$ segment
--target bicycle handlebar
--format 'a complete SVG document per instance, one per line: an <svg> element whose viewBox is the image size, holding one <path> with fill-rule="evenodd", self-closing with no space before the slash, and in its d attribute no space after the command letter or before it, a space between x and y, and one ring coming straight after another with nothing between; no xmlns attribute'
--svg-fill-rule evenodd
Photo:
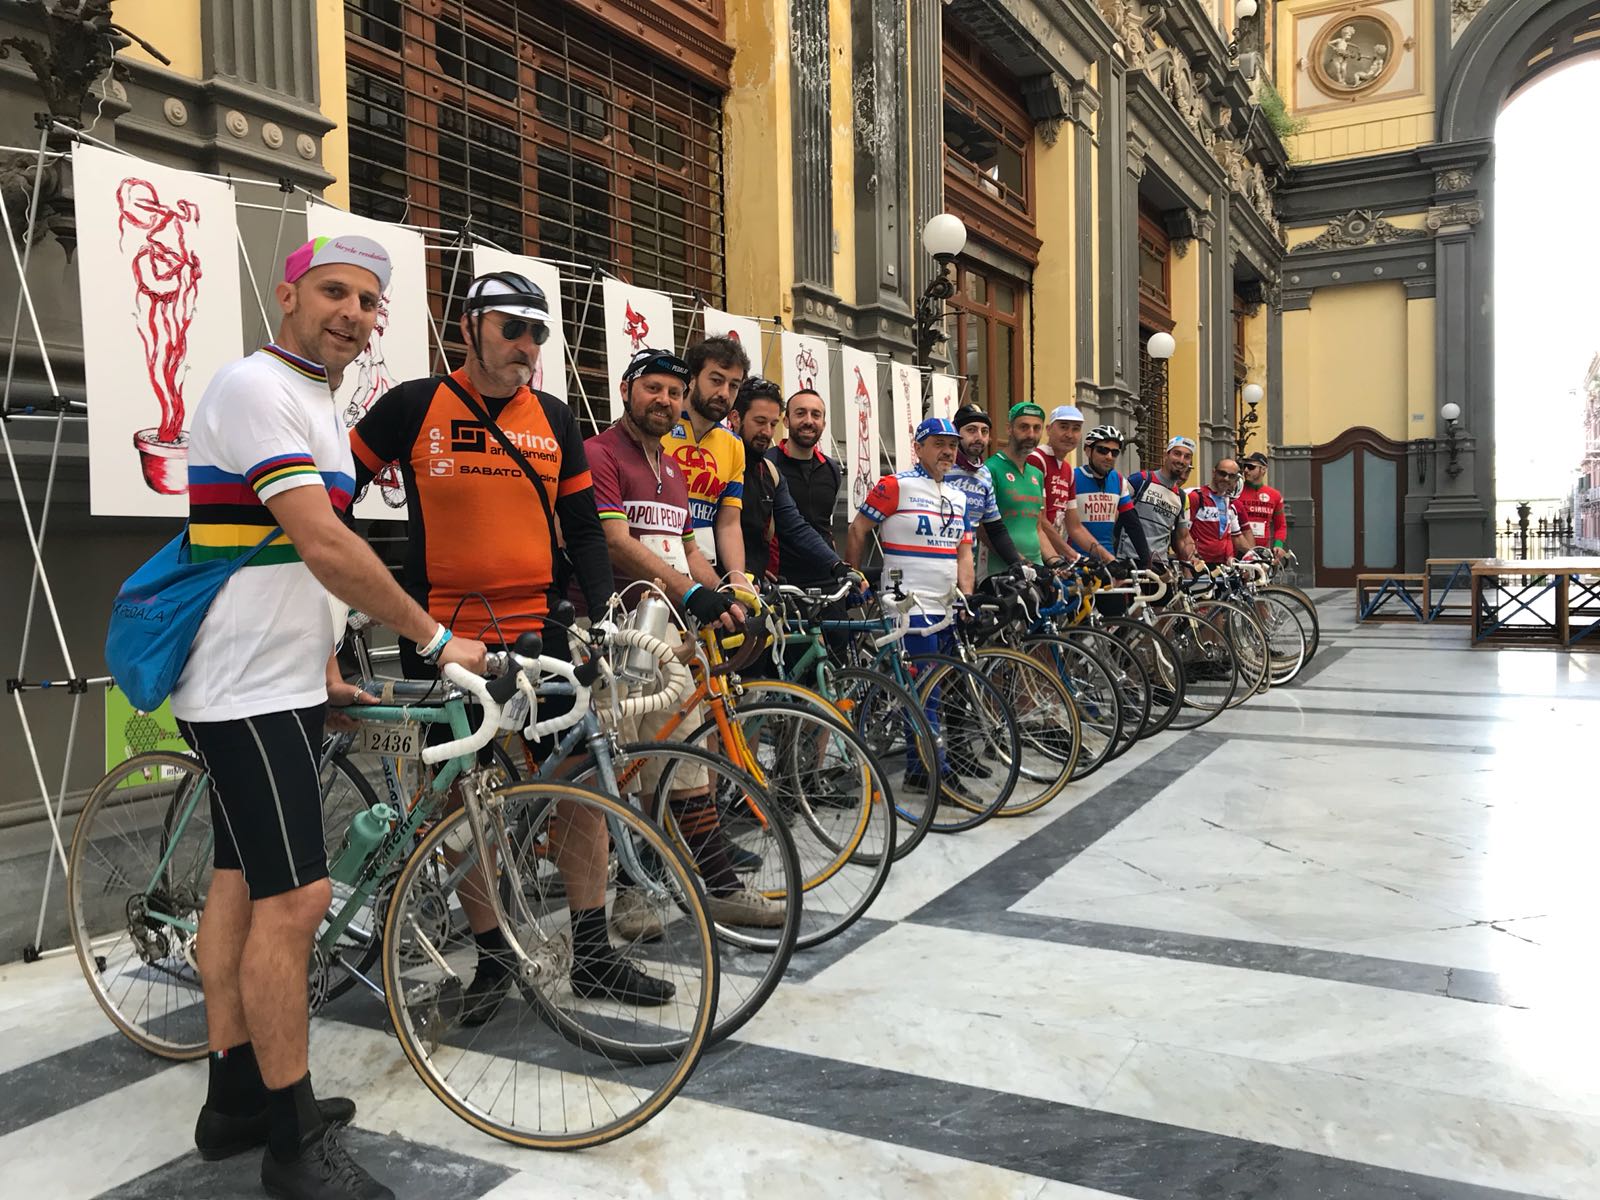
<svg viewBox="0 0 1600 1200"><path fill-rule="evenodd" d="M434 765L458 757L473 754L491 741L500 724L501 706L490 692L487 679L471 672L458 663L446 663L442 669L441 675L460 689L476 697L484 710L484 718L476 730L464 737L442 744L424 748L421 759L425 764Z"/></svg>

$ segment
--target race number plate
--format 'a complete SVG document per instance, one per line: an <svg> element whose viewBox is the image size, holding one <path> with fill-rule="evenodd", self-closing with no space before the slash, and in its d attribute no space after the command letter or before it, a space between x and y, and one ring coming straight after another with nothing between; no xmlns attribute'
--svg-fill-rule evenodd
<svg viewBox="0 0 1600 1200"><path fill-rule="evenodd" d="M355 748L359 751L399 757L408 757L417 755L422 745L421 724L416 722L393 723L381 722L361 722L357 734Z"/></svg>

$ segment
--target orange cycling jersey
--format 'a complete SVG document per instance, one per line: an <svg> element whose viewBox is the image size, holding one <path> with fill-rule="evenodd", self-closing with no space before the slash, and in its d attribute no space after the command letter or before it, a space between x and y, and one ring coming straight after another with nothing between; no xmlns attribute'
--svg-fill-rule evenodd
<svg viewBox="0 0 1600 1200"><path fill-rule="evenodd" d="M350 434L360 488L391 463L398 462L405 484L408 528L404 572L406 588L435 619L466 635L477 636L493 614L505 635L539 629L555 579L555 555L548 524L528 476L439 376L400 383L378 399ZM476 398L541 477L588 596L591 583L601 606L612 590L612 574L605 553L583 441L570 410L553 396L523 388L509 398L483 398L475 392L464 371L451 378ZM597 569L604 579L589 580ZM589 560L598 552L599 567Z"/></svg>

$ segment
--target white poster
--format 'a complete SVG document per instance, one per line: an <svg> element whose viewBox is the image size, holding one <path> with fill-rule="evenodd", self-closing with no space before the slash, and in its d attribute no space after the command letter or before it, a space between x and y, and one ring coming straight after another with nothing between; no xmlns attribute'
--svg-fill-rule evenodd
<svg viewBox="0 0 1600 1200"><path fill-rule="evenodd" d="M540 349L539 358L534 369L531 388L545 392L563 401L568 402L566 355L559 270L556 266L536 259L481 245L474 245L472 270L474 277L496 272L519 273L544 291L551 317L549 338Z"/></svg>
<svg viewBox="0 0 1600 1200"><path fill-rule="evenodd" d="M636 287L607 278L602 285L611 415L614 421L622 416L621 380L626 366L637 351L646 348L675 352L672 299L663 293Z"/></svg>
<svg viewBox="0 0 1600 1200"><path fill-rule="evenodd" d="M707 307L702 310L705 337L726 336L738 342L749 356L752 375L762 375L764 365L760 325L756 319L731 314Z"/></svg>
<svg viewBox="0 0 1600 1200"><path fill-rule="evenodd" d="M393 384L431 375L429 316L424 241L420 232L355 215L327 205L310 203L307 212L307 237L366 236L385 248L391 260L391 282L381 298L377 319L367 348L347 367L335 400L346 427L352 427ZM398 467L391 466L378 476L352 509L362 519L405 519L404 485Z"/></svg>
<svg viewBox="0 0 1600 1200"><path fill-rule="evenodd" d="M933 373L931 377L931 405L929 415L952 419L959 405L960 380L951 374Z"/></svg>
<svg viewBox="0 0 1600 1200"><path fill-rule="evenodd" d="M915 464L913 447L915 426L921 421L921 386L922 374L915 366L896 362L890 364L890 377L892 396L891 405L895 471L910 470Z"/></svg>
<svg viewBox="0 0 1600 1200"><path fill-rule="evenodd" d="M843 441L846 449L847 478L851 496L850 511L857 511L880 474L879 387L878 362L872 354L852 347L841 347L845 402Z"/></svg>
<svg viewBox="0 0 1600 1200"><path fill-rule="evenodd" d="M188 510L188 425L193 409L217 370L244 353L234 195L228 184L79 143L74 151L73 166L88 417L91 514L111 516L184 516Z"/></svg>

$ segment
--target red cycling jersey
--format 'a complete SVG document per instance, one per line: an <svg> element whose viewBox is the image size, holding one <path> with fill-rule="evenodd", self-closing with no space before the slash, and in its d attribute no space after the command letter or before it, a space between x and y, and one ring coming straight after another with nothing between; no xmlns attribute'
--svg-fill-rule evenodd
<svg viewBox="0 0 1600 1200"><path fill-rule="evenodd" d="M1194 541L1197 556L1208 565L1232 561L1235 556L1234 537L1242 531L1239 516L1234 504L1215 495L1209 486L1202 485L1188 491L1187 496L1191 524L1190 528Z"/></svg>
<svg viewBox="0 0 1600 1200"><path fill-rule="evenodd" d="M1254 487L1246 483L1241 494L1233 503L1239 512L1243 526L1250 532L1258 545L1280 547L1286 545L1287 533L1283 496L1267 484Z"/></svg>

